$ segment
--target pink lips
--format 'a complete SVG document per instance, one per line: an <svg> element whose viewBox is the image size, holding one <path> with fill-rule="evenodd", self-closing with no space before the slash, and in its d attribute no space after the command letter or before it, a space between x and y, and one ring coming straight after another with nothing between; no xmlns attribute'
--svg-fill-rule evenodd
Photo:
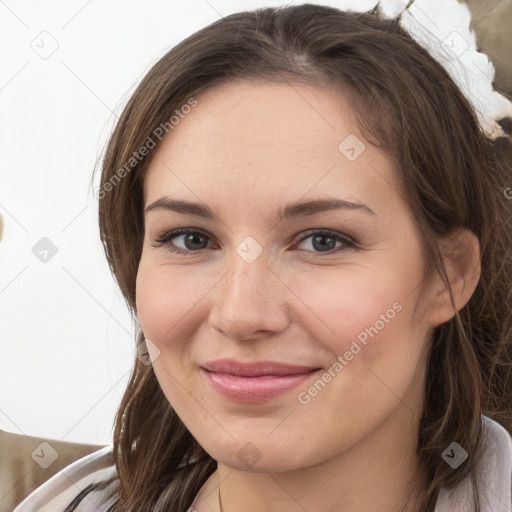
<svg viewBox="0 0 512 512"><path fill-rule="evenodd" d="M211 386L219 393L225 397L238 402L247 403L259 402L271 399L296 387L312 376L320 368L316 367L296 366L270 361L262 361L246 363L230 359L221 359L204 364L201 368L201 373L206 376Z"/></svg>

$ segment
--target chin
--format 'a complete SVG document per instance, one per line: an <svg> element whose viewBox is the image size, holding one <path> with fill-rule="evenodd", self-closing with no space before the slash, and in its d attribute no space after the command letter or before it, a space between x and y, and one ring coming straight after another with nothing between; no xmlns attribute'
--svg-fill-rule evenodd
<svg viewBox="0 0 512 512"><path fill-rule="evenodd" d="M263 436L254 436L255 441L250 441L251 437L246 434L240 437L228 437L222 445L212 440L206 444L200 443L203 447L216 461L233 469L241 471L247 471L256 473L281 472L293 470L315 464L318 461L306 461L307 456L304 452L304 447L299 442L296 446L285 443L283 439L277 437L273 440L267 439Z"/></svg>

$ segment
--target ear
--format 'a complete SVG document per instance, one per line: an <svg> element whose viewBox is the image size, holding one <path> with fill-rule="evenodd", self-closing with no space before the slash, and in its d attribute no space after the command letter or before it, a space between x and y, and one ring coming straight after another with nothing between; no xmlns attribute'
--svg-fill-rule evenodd
<svg viewBox="0 0 512 512"><path fill-rule="evenodd" d="M448 321L454 316L456 312L463 308L472 296L477 286L481 271L480 246L477 236L469 230L460 228L450 235L439 240L438 244L443 258L444 265L453 293L453 304L450 296L450 292L443 279L439 275L436 282L434 302L430 320L433 327Z"/></svg>

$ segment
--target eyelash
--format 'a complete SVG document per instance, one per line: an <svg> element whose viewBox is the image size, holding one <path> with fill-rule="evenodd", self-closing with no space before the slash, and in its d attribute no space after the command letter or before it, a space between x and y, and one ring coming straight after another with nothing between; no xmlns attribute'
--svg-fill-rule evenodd
<svg viewBox="0 0 512 512"><path fill-rule="evenodd" d="M300 239L296 244L300 243L314 235L325 235L335 239L335 240L343 243L343 246L323 252L301 249L300 252L312 253L316 255L331 255L346 249L357 249L357 242L332 230L320 229L310 231L309 234ZM156 244L152 244L153 247L160 247L163 245L167 245L166 249L177 254L188 255L194 253L198 253L205 249L199 249L195 251L178 248L172 245L170 241L177 236L185 234L198 234L211 238L208 234L202 231L194 229L181 228L167 232L156 239Z"/></svg>

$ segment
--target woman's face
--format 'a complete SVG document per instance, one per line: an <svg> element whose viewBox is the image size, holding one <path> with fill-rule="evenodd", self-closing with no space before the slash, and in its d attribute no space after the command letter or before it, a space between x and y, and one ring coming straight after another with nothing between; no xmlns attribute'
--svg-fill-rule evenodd
<svg viewBox="0 0 512 512"><path fill-rule="evenodd" d="M347 100L333 90L299 85L235 82L207 91L196 98L197 104L165 137L145 175L145 237L136 286L138 316L153 359L154 370L165 395L191 433L213 458L234 468L257 471L284 470L311 466L348 450L369 435L385 428L406 428L419 418L429 335L437 323L434 289L421 291L423 263L418 232L398 188L391 161L361 136ZM283 375L291 370L261 364L248 376L236 362L273 362L300 367L299 373ZM212 365L223 358L236 361L223 367ZM338 201L336 208L321 201ZM181 228L186 234L167 234Z"/></svg>

